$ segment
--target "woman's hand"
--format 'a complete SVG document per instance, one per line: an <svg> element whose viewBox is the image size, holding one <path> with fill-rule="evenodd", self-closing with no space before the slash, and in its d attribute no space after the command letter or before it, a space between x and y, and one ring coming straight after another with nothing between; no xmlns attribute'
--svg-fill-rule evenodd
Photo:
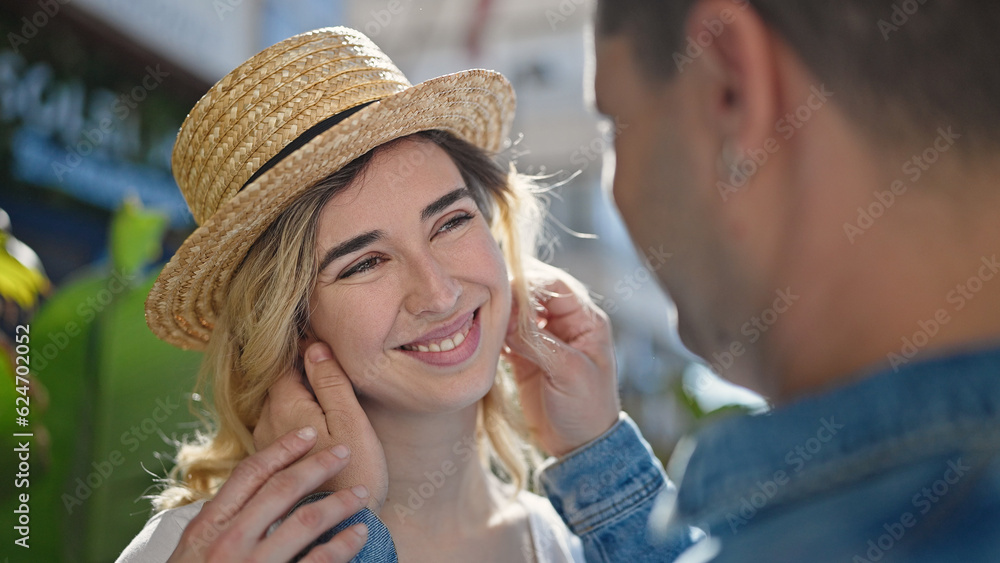
<svg viewBox="0 0 1000 563"><path fill-rule="evenodd" d="M378 515L387 495L388 479L385 457L382 447L365 413L358 402L351 383L326 344L317 342L308 347L304 355L305 370L312 392L303 384L298 370L289 370L269 391L259 420L254 430L254 442L258 449L268 446L282 434L294 428L310 425L318 429L319 436L313 451L325 449L340 443L346 444L352 452L351 461L345 469L315 489L337 491L364 484L371 493L367 506Z"/></svg>
<svg viewBox="0 0 1000 563"><path fill-rule="evenodd" d="M617 386L616 367L610 324L607 316L588 299L578 295L563 281L556 280L540 288L542 309L537 315L543 327L540 332L545 347L554 353L547 359L541 358L515 330L517 324L512 320L506 343L510 350L506 355L513 369L526 419L540 445L552 455L560 457L600 436L617 421L620 408Z"/></svg>
<svg viewBox="0 0 1000 563"><path fill-rule="evenodd" d="M198 515L190 521L168 563L236 561L286 562L324 533L365 506L369 496L364 488L342 490L319 501L300 507L271 534L264 537L271 524L283 517L294 504L326 480L335 476L349 464L349 449L342 445L323 450L304 458L316 442L316 428L307 427L280 437L275 443L240 462L216 496L204 505ZM302 561L348 562L361 550L367 539L367 530L363 523L339 532L331 541L313 548Z"/></svg>

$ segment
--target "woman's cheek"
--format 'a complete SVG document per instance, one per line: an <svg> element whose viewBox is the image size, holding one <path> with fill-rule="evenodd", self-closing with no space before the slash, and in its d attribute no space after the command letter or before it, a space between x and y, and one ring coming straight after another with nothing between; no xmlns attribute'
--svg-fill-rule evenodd
<svg viewBox="0 0 1000 563"><path fill-rule="evenodd" d="M358 368L357 353L358 348L356 342L352 342L353 329L347 320L351 317L347 312L332 306L324 296L312 304L311 323L312 331L316 338L329 346L337 361L353 383L357 383L355 380L361 372Z"/></svg>
<svg viewBox="0 0 1000 563"><path fill-rule="evenodd" d="M467 273L479 273L481 277L477 280L484 285L493 289L501 285L510 285L507 281L507 271L505 259L498 243L493 237L487 226L485 224L476 230L470 244L466 244L456 255L461 256L461 270Z"/></svg>
<svg viewBox="0 0 1000 563"><path fill-rule="evenodd" d="M390 368L390 359L384 350L385 331L371 310L367 315L360 311L349 324L341 323L339 332L334 338L337 342L335 350L342 367L356 389L363 393L372 391L385 379L384 375Z"/></svg>
<svg viewBox="0 0 1000 563"><path fill-rule="evenodd" d="M490 257L490 265L483 270L493 273L492 274L489 284L496 293L496 296L509 306L511 299L511 289L506 262L497 242L490 235L488 246L481 255Z"/></svg>

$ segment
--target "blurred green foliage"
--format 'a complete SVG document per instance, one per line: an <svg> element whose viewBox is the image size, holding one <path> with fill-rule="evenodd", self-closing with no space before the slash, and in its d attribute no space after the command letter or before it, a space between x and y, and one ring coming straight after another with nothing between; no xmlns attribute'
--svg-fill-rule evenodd
<svg viewBox="0 0 1000 563"><path fill-rule="evenodd" d="M0 295L3 299L12 301L24 309L30 309L34 307L40 296L49 288L49 281L41 270L24 263L10 252L11 246L24 245L5 232L0 232Z"/></svg>
<svg viewBox="0 0 1000 563"><path fill-rule="evenodd" d="M167 220L128 203L114 216L110 237L111 264L103 269L81 272L49 298L30 322L32 372L49 393L49 405L47 411L32 410L31 423L46 427L51 441L48 461L33 442L30 481L30 549L10 548L17 536L11 525L3 525L0 538L11 561L113 561L149 518L150 502L142 497L155 491L153 473L162 478L176 449L173 440L192 430L188 401L201 355L177 349L158 340L144 324L144 302L157 272L143 273L158 256ZM14 498L4 498L0 511L9 517L17 505ZM0 400L8 401L6 390Z"/></svg>

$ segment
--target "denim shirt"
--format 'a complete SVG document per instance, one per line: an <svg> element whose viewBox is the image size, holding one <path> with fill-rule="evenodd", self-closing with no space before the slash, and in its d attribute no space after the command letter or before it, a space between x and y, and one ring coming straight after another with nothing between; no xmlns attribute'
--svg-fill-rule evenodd
<svg viewBox="0 0 1000 563"><path fill-rule="evenodd" d="M389 563L397 563L397 556L394 544L388 529L375 513L368 508L364 508L335 527L327 531L301 551L297 556L292 559L292 563L296 563L306 556L316 546L330 541L335 535L353 525L363 522L368 528L368 538L362 550L352 559L351 563L364 563L368 562ZM327 492L317 492L309 495L296 503L286 516L286 520L296 510L303 505L321 500L333 493ZM271 527L276 528L280 521Z"/></svg>
<svg viewBox="0 0 1000 563"><path fill-rule="evenodd" d="M955 354L876 373L841 388L760 415L736 417L719 422L697 435L678 490L673 488L633 423L625 416L603 436L542 470L540 482L559 513L584 543L588 562L684 561L797 562L995 562L1000 561L1000 348Z"/></svg>

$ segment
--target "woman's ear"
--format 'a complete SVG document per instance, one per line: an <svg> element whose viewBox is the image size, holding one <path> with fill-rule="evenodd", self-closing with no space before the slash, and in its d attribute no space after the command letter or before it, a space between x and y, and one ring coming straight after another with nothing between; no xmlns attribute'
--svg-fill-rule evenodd
<svg viewBox="0 0 1000 563"><path fill-rule="evenodd" d="M303 359L306 349L312 344L319 341L318 337L315 334L310 324L307 323L305 327L302 329L298 344L298 357Z"/></svg>
<svg viewBox="0 0 1000 563"><path fill-rule="evenodd" d="M304 355L308 347L319 340L312 331L311 326L307 326L299 340L298 345L298 353L296 359L296 368L300 373L302 382L309 391L315 396L305 371Z"/></svg>
<svg viewBox="0 0 1000 563"><path fill-rule="evenodd" d="M312 344L319 341L316 337L310 333L306 333L299 341L298 346L298 355L300 358L304 357L305 352L308 347Z"/></svg>

